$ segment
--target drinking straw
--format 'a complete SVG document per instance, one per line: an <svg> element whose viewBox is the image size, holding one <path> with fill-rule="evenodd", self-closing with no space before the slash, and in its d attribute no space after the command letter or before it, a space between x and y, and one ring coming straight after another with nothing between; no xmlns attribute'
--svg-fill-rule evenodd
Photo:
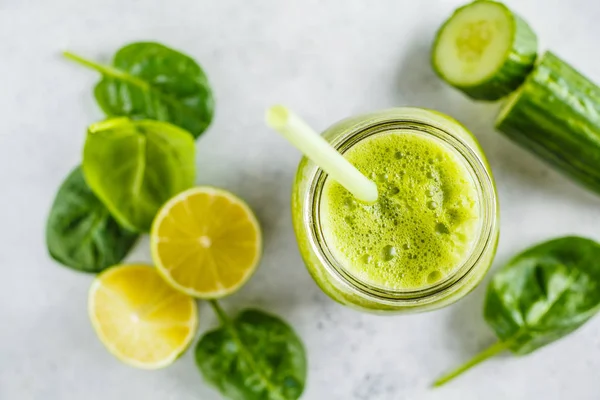
<svg viewBox="0 0 600 400"><path fill-rule="evenodd" d="M374 203L378 197L378 190L376 184L361 173L334 148L298 116L287 108L281 105L276 105L269 108L266 113L266 121L267 125L282 135L312 161L322 169L332 178L354 195L357 199L369 203Z"/></svg>

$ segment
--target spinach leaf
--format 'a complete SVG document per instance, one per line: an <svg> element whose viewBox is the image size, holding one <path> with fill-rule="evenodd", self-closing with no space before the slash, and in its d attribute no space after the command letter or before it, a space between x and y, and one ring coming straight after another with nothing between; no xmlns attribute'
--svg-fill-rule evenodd
<svg viewBox="0 0 600 400"><path fill-rule="evenodd" d="M101 65L68 52L63 53L66 57L88 67L95 69L104 76L97 85L94 92L97 101L108 117L125 116L135 119L151 119L169 122L189 131L197 139L211 123L214 111L214 102L212 92L205 74L201 67L190 57L158 43L147 42L131 43L120 49L114 57L112 66Z"/></svg>
<svg viewBox="0 0 600 400"><path fill-rule="evenodd" d="M95 124L89 128L84 149L83 170L86 180L91 188L121 225L136 231L149 231L153 219L161 206L170 198L193 185L195 180L194 143L192 136L188 132L168 123L148 120L134 121L124 118L114 118Z"/></svg>
<svg viewBox="0 0 600 400"><path fill-rule="evenodd" d="M257 310L245 310L231 321L215 300L210 302L223 324L220 328L206 334L197 345L195 353L197 364L205 380L217 387L225 397L236 400L287 400L298 399L304 390L307 365L304 347L294 331L281 319Z"/></svg>
<svg viewBox="0 0 600 400"><path fill-rule="evenodd" d="M57 261L68 267L85 272L99 272L106 268L119 263L127 254L136 242L138 235L122 228L110 214L108 210L94 194L85 182L81 167L73 170L60 187L51 209L46 228L46 240L49 253Z"/></svg>
<svg viewBox="0 0 600 400"><path fill-rule="evenodd" d="M440 386L486 359L506 350L510 350L517 355L527 354L567 335L581 326L600 310L600 244L588 239L577 237L564 237L540 244L515 257L495 275L488 287L484 310L485 319L498 336L499 341L453 372L437 380L434 386Z"/></svg>

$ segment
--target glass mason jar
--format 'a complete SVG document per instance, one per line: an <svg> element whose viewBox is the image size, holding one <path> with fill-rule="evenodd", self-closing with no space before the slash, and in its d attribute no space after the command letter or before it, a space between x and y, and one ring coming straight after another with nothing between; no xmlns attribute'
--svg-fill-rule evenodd
<svg viewBox="0 0 600 400"><path fill-rule="evenodd" d="M345 305L365 311L376 312L411 312L431 310L446 306L465 296L481 281L491 265L496 249L499 232L499 215L497 195L490 168L483 152L473 135L456 120L435 111L417 108L396 108L350 118L333 125L323 133L323 137L342 154L366 137L388 131L416 130L420 133L444 143L457 154L457 158L471 175L476 186L478 197L476 204L480 209L481 222L469 256L445 278L429 286L412 290L387 289L376 287L351 274L332 254L324 237L319 217L320 203L326 174L311 161L303 157L299 165L292 193L292 211L293 223L301 255L311 275L323 291L333 299Z"/></svg>

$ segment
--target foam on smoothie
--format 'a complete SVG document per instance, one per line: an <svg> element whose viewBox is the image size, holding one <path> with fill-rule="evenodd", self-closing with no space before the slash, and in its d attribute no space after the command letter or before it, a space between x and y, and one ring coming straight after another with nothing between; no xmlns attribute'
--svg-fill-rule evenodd
<svg viewBox="0 0 600 400"><path fill-rule="evenodd" d="M334 256L350 274L367 283L390 289L417 289L431 285L453 272L469 257L480 228L480 214L477 187L471 175L454 150L439 140L411 130L393 130L366 138L349 149L344 156L362 172L376 182L379 190L379 199L373 206L359 202L343 187L331 179L327 179L324 185L320 208L320 218L325 241Z"/></svg>

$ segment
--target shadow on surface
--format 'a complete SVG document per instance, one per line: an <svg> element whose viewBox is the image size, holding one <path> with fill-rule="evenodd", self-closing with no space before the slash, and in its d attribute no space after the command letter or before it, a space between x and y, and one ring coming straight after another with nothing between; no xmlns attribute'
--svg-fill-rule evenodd
<svg viewBox="0 0 600 400"><path fill-rule="evenodd" d="M462 363L470 359L493 343L496 338L493 332L487 325L483 316L483 309L487 284L488 284L490 275L486 278L476 290L451 307L450 317L448 318L446 326L447 336L445 334L446 348L451 349L457 355L452 358L456 360L457 365L449 365L442 368L442 373L450 370Z"/></svg>

